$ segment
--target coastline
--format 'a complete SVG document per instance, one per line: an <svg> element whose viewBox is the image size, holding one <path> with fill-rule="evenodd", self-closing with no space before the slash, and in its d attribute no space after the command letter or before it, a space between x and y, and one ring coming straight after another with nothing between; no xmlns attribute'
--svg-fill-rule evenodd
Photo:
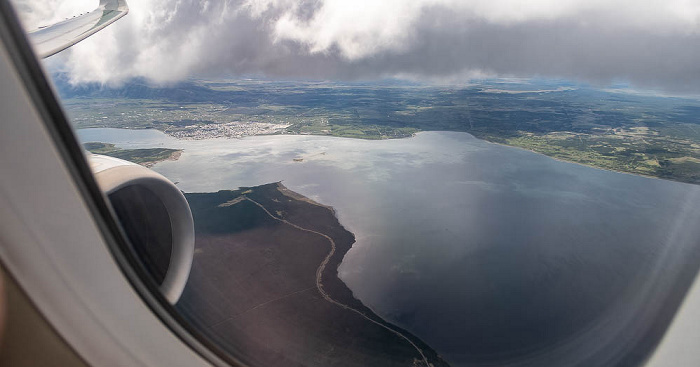
<svg viewBox="0 0 700 367"><path fill-rule="evenodd" d="M680 183L694 185L698 184L670 177L663 177L640 173L619 170L586 163L569 160L551 155L521 146L508 144L490 140L477 136L467 131L441 130L423 130L411 134L411 136L397 137L391 137L380 139L373 139L357 137L343 136L338 136L326 134L291 134L282 132L278 132L246 135L238 137L219 136L202 139L195 139L201 141L204 140L239 140L251 137L278 136L312 136L334 138L355 139L367 141L375 141L398 140L414 138L419 134L434 132L463 133L482 141L501 146L514 148L534 153L562 162L575 164L583 166L612 172ZM171 134L165 129L159 129L155 127L151 127L123 128L119 127L113 129L136 130L154 130L162 133L169 137L179 141L193 141L194 139L183 139ZM85 127L77 130L99 129L103 129L108 127ZM146 167L151 167L160 162L171 160L178 160L177 159L166 159L157 161Z"/></svg>
<svg viewBox="0 0 700 367"><path fill-rule="evenodd" d="M305 365L330 366L340 364L363 365L449 367L433 349L413 334L384 320L354 297L352 292L338 276L337 268L356 238L340 224L333 209L290 190L279 182L252 187L242 187L238 190L187 194L195 219L196 233L196 253L191 278L178 307L188 319L217 340L227 341L222 346L235 356L246 343L244 359L256 365L285 366L303 361ZM324 356L325 362L317 362L328 348L344 351L338 355ZM254 282L242 282L235 279L249 279L253 276ZM267 340L262 346L254 340ZM274 357L276 353L282 353L284 357Z"/></svg>
<svg viewBox="0 0 700 367"><path fill-rule="evenodd" d="M563 159L530 149L514 145L510 145L506 144L483 139L475 136L467 132L464 132L480 140L481 140L487 143L493 144L505 147L514 148L547 157L560 162L574 164L582 166L606 171L616 173L629 175L646 178L672 182L690 185L699 185L692 183L678 180L671 178L666 178L638 173L616 170L584 163Z"/></svg>
<svg viewBox="0 0 700 367"><path fill-rule="evenodd" d="M272 214L263 206L252 199L246 198L251 201L262 209L271 217L297 229L319 235L323 237L329 241L331 248L324 260L319 266L317 270L316 281L317 289L324 299L344 309L358 314L367 320L383 327L406 341L413 346L420 355L423 363L428 367L432 365L428 360L424 353L422 348L417 345L413 340L414 336L405 331L398 331L396 326L389 323L382 319L375 313L368 315L361 311L336 300L324 290L323 281L323 276L325 272L326 265L336 252L337 247L333 239L325 234L298 226L285 220L278 218ZM337 277L337 265L336 268L336 279ZM381 322L374 319L379 318ZM341 257L342 262L343 253Z"/></svg>
<svg viewBox="0 0 700 367"><path fill-rule="evenodd" d="M692 185L699 185L694 183L684 181L672 178L666 178L640 173L617 170L591 164L564 159L531 149L515 145L507 144L485 139L477 136L467 131L439 130L424 130L413 133L411 136L381 139L379 140L398 140L414 138L419 134L434 132L461 133L467 134L476 139L484 142L501 146L519 149L550 158L560 162L575 164L582 166L618 173L654 179L674 182ZM379 139L366 139L354 137L348 137L319 134L307 134L314 136L330 137L374 141ZM291 134L277 134L264 134L269 136L280 135L293 135ZM293 134L296 135L303 136L303 134Z"/></svg>
<svg viewBox="0 0 700 367"><path fill-rule="evenodd" d="M178 150L174 152L170 154L170 156L164 159L156 160L142 163L142 165L148 168L150 168L157 164L161 162L170 161L177 161L181 156L183 152L183 150Z"/></svg>
<svg viewBox="0 0 700 367"><path fill-rule="evenodd" d="M428 366L449 366L429 345L410 332L400 327L385 320L376 313L370 308L357 299L349 288L340 278L338 274L338 268L342 262L345 255L350 249L354 243L354 234L348 231L352 236L353 239L349 246L341 247L336 247L334 243L331 251L323 264L319 268L319 281L322 287L324 276L329 284L329 291L337 294L329 294L329 298L335 298L335 300L328 300L337 304L361 315L368 320L385 328L393 332L406 340L419 351ZM343 230L347 231L343 225L339 220L334 208L316 202L285 187L281 182L277 182L278 190L284 194L285 191L293 193L298 196L297 200L302 200L312 204L320 206L330 211L333 216ZM325 236L332 242L331 238L321 233L316 232L321 235Z"/></svg>

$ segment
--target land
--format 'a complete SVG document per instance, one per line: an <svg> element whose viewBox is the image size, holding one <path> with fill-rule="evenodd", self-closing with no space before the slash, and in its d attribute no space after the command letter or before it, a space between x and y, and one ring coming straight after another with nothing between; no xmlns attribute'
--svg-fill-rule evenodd
<svg viewBox="0 0 700 367"><path fill-rule="evenodd" d="M239 358L244 364L266 366L448 366L429 346L410 333L386 322L359 301L338 277L337 268L354 242L354 236L340 225L332 209L286 189L280 182L265 185L220 192L186 194L194 217L196 236L195 254L190 279L177 307L188 320L226 352Z"/></svg>
<svg viewBox="0 0 700 367"><path fill-rule="evenodd" d="M133 149L122 149L117 147L113 144L98 142L88 142L83 145L86 149L92 153L110 156L122 159L148 167L152 167L156 164L167 160L174 161L180 158L182 150L163 148Z"/></svg>
<svg viewBox="0 0 700 367"><path fill-rule="evenodd" d="M604 90L557 81L520 81L484 80L474 84L455 87L443 87L393 81L378 83L274 82L259 80L198 80L165 87L151 86L142 81L134 81L119 88L108 88L95 85L71 86L59 77L57 83L66 110L77 128L104 127L131 128L155 128L181 139L234 138L266 134L306 134L368 139L407 138L420 131L463 131L488 141L527 149L559 159L606 169L696 184L700 183L700 101L695 99L637 94L625 89Z"/></svg>

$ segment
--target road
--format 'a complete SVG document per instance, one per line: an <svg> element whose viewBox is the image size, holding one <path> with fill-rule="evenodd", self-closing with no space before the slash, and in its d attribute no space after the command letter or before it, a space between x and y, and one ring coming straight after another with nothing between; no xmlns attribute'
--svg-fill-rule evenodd
<svg viewBox="0 0 700 367"><path fill-rule="evenodd" d="M322 276L324 269L336 250L336 246L334 240L329 236L320 232L301 227L284 219L278 217L274 215L261 204L254 200L244 195L243 198L251 202L259 207L267 213L272 218L299 230L315 234L323 237L328 240L331 246L331 250L330 251L321 263L316 272L316 287L324 299L332 303L349 311L356 313L365 319L393 333L406 341L412 345L420 355L426 367L431 367L431 366L423 352L413 341L398 331L367 316L360 311L349 306L332 299L328 293L323 289Z"/></svg>

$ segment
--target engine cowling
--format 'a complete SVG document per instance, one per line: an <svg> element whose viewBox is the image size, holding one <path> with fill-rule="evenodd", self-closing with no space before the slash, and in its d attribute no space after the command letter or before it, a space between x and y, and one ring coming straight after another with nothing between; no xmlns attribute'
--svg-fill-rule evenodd
<svg viewBox="0 0 700 367"><path fill-rule="evenodd" d="M129 239L133 250L151 277L159 286L162 293L169 302L176 303L182 293L188 278L194 254L194 227L192 215L188 203L181 191L165 177L145 167L116 158L90 153L88 160L98 184L109 200L125 233Z"/></svg>

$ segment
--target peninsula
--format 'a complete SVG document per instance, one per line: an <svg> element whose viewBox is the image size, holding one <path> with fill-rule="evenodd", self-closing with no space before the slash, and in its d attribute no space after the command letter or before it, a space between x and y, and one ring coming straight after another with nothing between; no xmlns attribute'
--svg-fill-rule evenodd
<svg viewBox="0 0 700 367"><path fill-rule="evenodd" d="M210 338L217 341L224 351L248 365L272 366L449 366L431 348L409 332L387 322L357 300L338 276L337 267L354 242L354 236L339 223L332 208L320 204L288 189L281 182L230 191L186 194L195 219L196 241L195 255L189 283L177 307L186 318Z"/></svg>
<svg viewBox="0 0 700 367"><path fill-rule="evenodd" d="M126 160L149 168L160 162L168 160L173 161L178 160L183 150L163 148L133 149L122 149L117 147L113 144L98 142L88 142L83 145L85 149L95 154L100 154Z"/></svg>

